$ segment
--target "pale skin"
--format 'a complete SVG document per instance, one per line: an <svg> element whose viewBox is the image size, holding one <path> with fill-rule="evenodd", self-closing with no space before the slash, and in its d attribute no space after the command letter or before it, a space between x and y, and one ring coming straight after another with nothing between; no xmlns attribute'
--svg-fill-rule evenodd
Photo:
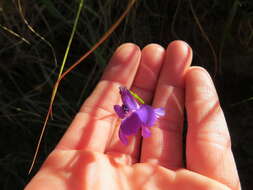
<svg viewBox="0 0 253 190"><path fill-rule="evenodd" d="M166 49L156 44L150 44L141 50L136 45L129 43L121 45L114 53L99 83L89 98L85 101L68 129L56 147L46 160L38 172L24 190L94 190L99 189L107 190L149 189L154 190L158 189L181 190L241 190L240 183L231 147L230 135L227 126L218 98L216 91L210 76L203 68L190 66L192 59L192 50L184 41L173 41ZM125 86L133 91L143 98L146 103L156 107L165 107L166 115L158 120L156 124L151 130L152 136L148 138L142 139L140 134L130 137L128 146L121 143L118 137L118 130L120 122L113 110L113 105L121 103L118 86ZM184 115L184 111L186 111L188 126L186 141L186 165L183 165L182 131Z"/></svg>

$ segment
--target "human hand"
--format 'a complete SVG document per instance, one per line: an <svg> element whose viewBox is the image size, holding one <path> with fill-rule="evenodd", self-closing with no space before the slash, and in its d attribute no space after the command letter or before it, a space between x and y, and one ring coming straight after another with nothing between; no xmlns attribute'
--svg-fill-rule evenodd
<svg viewBox="0 0 253 190"><path fill-rule="evenodd" d="M241 189L236 167L231 149L230 137L222 110L219 103L215 88L209 75L203 68L190 66L192 58L192 52L189 46L181 41L175 41L170 44L166 50L155 44L148 45L141 51L136 45L128 43L119 47L114 54L100 81L90 97L86 100L67 131L55 149L49 156L39 171L24 190L70 190L87 189L91 190L100 189L117 190L142 189L213 190L237 190ZM158 120L155 126L151 128L152 137L142 139L140 134L130 137L128 146L121 143L118 137L119 121L113 109L113 105L120 103L119 86L125 86L135 92L148 103L155 107L165 107L166 115ZM183 139L182 134L184 111L184 105L186 108L188 125L186 143L186 166L183 165Z"/></svg>

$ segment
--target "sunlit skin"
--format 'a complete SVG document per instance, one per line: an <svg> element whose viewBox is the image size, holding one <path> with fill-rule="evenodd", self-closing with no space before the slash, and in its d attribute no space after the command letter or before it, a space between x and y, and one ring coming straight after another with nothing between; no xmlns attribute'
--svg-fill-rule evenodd
<svg viewBox="0 0 253 190"><path fill-rule="evenodd" d="M173 41L166 49L156 44L151 44L140 50L138 46L128 43L121 45L114 53L99 83L90 96L83 104L67 131L54 150L48 157L38 172L24 190L94 190L98 189L108 190L149 189L154 190L158 189L181 190L240 190L240 184L234 159L231 149L230 137L227 126L218 98L216 91L210 76L203 68L190 66L192 59L192 49L183 41ZM118 132L120 121L113 109L113 105L121 103L119 92L119 86L125 86L140 96L146 103L156 107L162 107L166 109L166 115L158 120L155 126L151 128L152 135L148 138L142 139L140 134L130 137L128 146L121 143L118 136ZM182 131L184 116L186 110L188 125L185 153L183 154ZM183 165L183 157L186 153L186 165Z"/></svg>

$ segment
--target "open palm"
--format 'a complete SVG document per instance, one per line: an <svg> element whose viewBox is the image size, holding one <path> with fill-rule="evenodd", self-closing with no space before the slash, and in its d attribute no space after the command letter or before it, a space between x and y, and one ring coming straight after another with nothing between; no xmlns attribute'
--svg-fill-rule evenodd
<svg viewBox="0 0 253 190"><path fill-rule="evenodd" d="M219 104L218 98L211 79L207 72L199 67L191 67L192 52L189 46L181 41L175 41L170 44L166 50L155 44L148 45L141 51L136 45L128 43L121 46L116 50L100 81L91 96L86 100L67 131L55 149L49 156L39 171L27 186L26 190L58 190L98 189L113 190L142 189L212 190L240 190L240 184L231 148L230 138L225 119ZM125 86L135 92L148 103L155 107L164 107L167 115L159 119L155 126L151 128L151 137L142 139L140 134L130 137L128 146L121 143L118 136L120 122L113 110L113 106L120 103L119 86ZM186 167L183 163L183 140L182 131L184 116L184 108L186 108L188 125L186 144Z"/></svg>

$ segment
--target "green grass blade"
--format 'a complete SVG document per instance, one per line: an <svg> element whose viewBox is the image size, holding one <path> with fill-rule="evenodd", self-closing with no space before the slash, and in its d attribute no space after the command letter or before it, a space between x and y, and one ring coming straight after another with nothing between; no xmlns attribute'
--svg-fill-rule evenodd
<svg viewBox="0 0 253 190"><path fill-rule="evenodd" d="M70 38L66 49L62 64L61 65L60 71L58 76L58 80L57 81L60 79L65 65L70 48L72 42L77 26L80 15L83 5L84 0L80 0L78 11L77 13ZM30 173L35 163L35 161L37 157L39 149L42 139L43 136L45 131L46 125L48 121L49 117L49 114L47 114L39 139L37 145L33 159L28 173ZM54 87L51 98L50 103L50 108L51 108L49 111L52 115L52 108L53 102L54 102L57 91L59 84L59 82L56 82L56 84Z"/></svg>
<svg viewBox="0 0 253 190"><path fill-rule="evenodd" d="M72 43L74 35L76 31L77 26L79 19L81 11L83 6L84 0L80 0L79 5L78 11L75 19L73 27L69 41L65 52L63 60L61 66L60 71L58 75L58 80L60 79L65 66L66 61L69 53L70 47ZM51 103L53 103L58 89L58 85L57 84L53 90L52 96L51 99Z"/></svg>
<svg viewBox="0 0 253 190"><path fill-rule="evenodd" d="M234 107L232 106L237 106L241 104L246 103L253 100L253 97L252 97L245 99L239 102L235 103L230 106Z"/></svg>

